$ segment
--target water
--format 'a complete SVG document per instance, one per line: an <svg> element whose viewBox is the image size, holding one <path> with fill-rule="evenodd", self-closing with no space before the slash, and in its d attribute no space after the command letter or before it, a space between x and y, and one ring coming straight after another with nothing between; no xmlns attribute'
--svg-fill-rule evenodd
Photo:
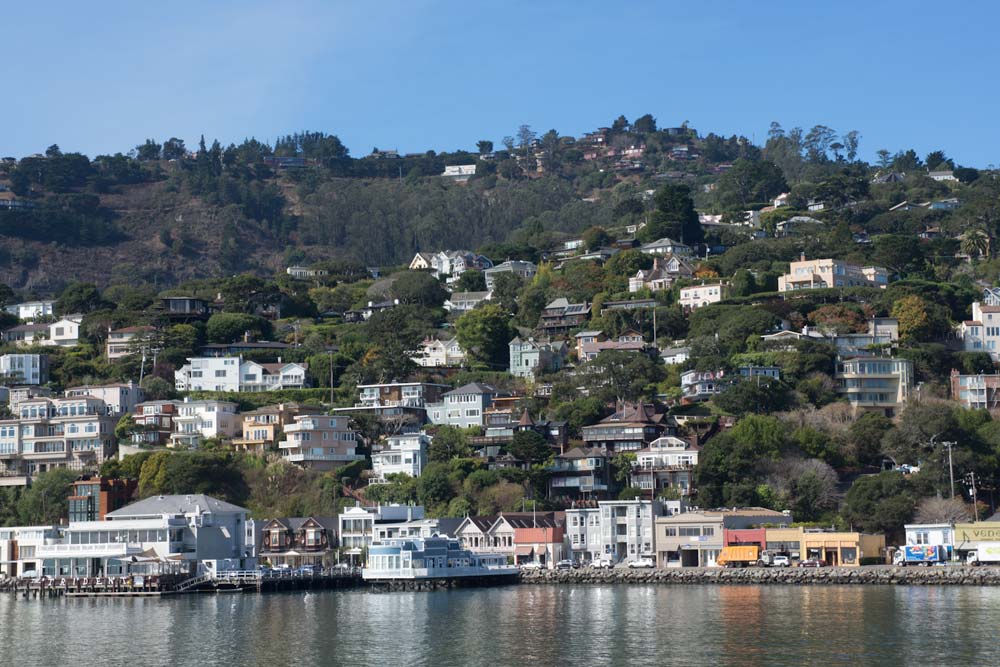
<svg viewBox="0 0 1000 667"><path fill-rule="evenodd" d="M1000 664L1000 648L993 631L1000 622L1000 588L954 587L915 587L525 586L426 593L368 593L363 591L189 596L167 599L92 599L22 600L0 595L0 664L20 666L236 666L384 665L388 666L515 665L763 665Z"/></svg>

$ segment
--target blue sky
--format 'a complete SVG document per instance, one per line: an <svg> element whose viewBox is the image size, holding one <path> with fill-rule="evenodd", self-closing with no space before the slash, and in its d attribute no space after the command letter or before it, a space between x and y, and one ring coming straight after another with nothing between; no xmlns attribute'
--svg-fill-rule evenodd
<svg viewBox="0 0 1000 667"><path fill-rule="evenodd" d="M872 160L877 149L943 150L961 164L980 167L1000 162L995 121L1000 92L996 84L1000 52L994 35L1000 7L986 2L811 2L702 0L698 2L465 1L270 2L242 1L98 2L9 3L4 9L6 59L0 117L0 155L20 156L44 150L50 144L91 155L128 150L149 136L161 141L175 135L194 145L201 134L227 144L251 136L270 141L280 134L306 129L337 134L357 157L377 146L405 151L472 149L478 139L500 140L525 122L541 133L551 128L576 136L624 114L630 119L651 112L662 126L686 121L703 133L744 134L762 142L772 119L787 127L825 124L840 132L860 130L862 156Z"/></svg>

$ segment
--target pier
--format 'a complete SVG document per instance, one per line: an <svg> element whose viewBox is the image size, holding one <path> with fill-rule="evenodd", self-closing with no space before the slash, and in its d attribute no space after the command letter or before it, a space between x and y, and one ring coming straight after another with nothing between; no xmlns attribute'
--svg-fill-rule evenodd
<svg viewBox="0 0 1000 667"><path fill-rule="evenodd" d="M35 599L65 597L159 597L198 593L224 593L241 592L260 593L299 590L335 589L359 586L362 582L359 569L328 569L318 573L272 570L225 571L215 574L205 574L194 577L175 575L150 576L136 575L105 577L43 577L32 579L8 579L0 581L0 592L6 592L23 599Z"/></svg>

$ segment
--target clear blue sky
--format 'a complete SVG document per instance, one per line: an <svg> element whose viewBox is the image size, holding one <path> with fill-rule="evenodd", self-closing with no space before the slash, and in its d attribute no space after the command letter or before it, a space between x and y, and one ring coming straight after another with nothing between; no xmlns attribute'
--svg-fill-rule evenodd
<svg viewBox="0 0 1000 667"><path fill-rule="evenodd" d="M498 142L520 124L577 136L624 113L630 120L651 112L662 126L688 122L703 133L744 134L762 142L772 119L788 127L826 124L839 132L860 130L862 156L871 160L876 150L914 148L922 155L939 147L961 164L980 167L1000 162L997 129L999 47L995 38L1000 6L987 2L779 1L619 2L507 0L500 2L426 0L335 2L224 0L9 2L3 9L5 60L0 107L0 155L20 156L44 150L50 144L91 155L128 150L147 138L183 137L193 147L201 134L227 144L251 136L270 141L277 135L307 128L337 134L357 157L376 147L404 151L472 149L479 138Z"/></svg>

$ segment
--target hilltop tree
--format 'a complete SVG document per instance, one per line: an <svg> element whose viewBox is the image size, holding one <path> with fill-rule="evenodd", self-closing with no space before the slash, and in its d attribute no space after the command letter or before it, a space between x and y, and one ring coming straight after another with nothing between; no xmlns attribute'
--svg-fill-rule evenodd
<svg viewBox="0 0 1000 667"><path fill-rule="evenodd" d="M153 139L147 139L144 144L136 146L136 158L142 161L156 160L160 158L162 150L162 146Z"/></svg>
<svg viewBox="0 0 1000 667"><path fill-rule="evenodd" d="M723 206L732 207L744 207L751 203L769 200L786 191L788 187L781 169L774 163L768 160L752 161L740 158L736 160L730 169L721 176L717 184L716 195Z"/></svg>
<svg viewBox="0 0 1000 667"><path fill-rule="evenodd" d="M493 152L494 145L492 141L486 140L481 140L477 142L477 149L480 155L485 155L489 154Z"/></svg>
<svg viewBox="0 0 1000 667"><path fill-rule="evenodd" d="M187 151L184 140L172 137L163 144L162 151L162 157L166 160L183 159L186 155Z"/></svg>
<svg viewBox="0 0 1000 667"><path fill-rule="evenodd" d="M636 119L633 124L633 131L639 134L651 134L657 132L657 126L656 119L650 114L646 114Z"/></svg>
<svg viewBox="0 0 1000 667"><path fill-rule="evenodd" d="M648 242L667 237L675 239L687 244L701 243L704 236L691 196L690 187L682 184L666 184L659 189L654 196L656 209L647 225L640 232L641 239Z"/></svg>

